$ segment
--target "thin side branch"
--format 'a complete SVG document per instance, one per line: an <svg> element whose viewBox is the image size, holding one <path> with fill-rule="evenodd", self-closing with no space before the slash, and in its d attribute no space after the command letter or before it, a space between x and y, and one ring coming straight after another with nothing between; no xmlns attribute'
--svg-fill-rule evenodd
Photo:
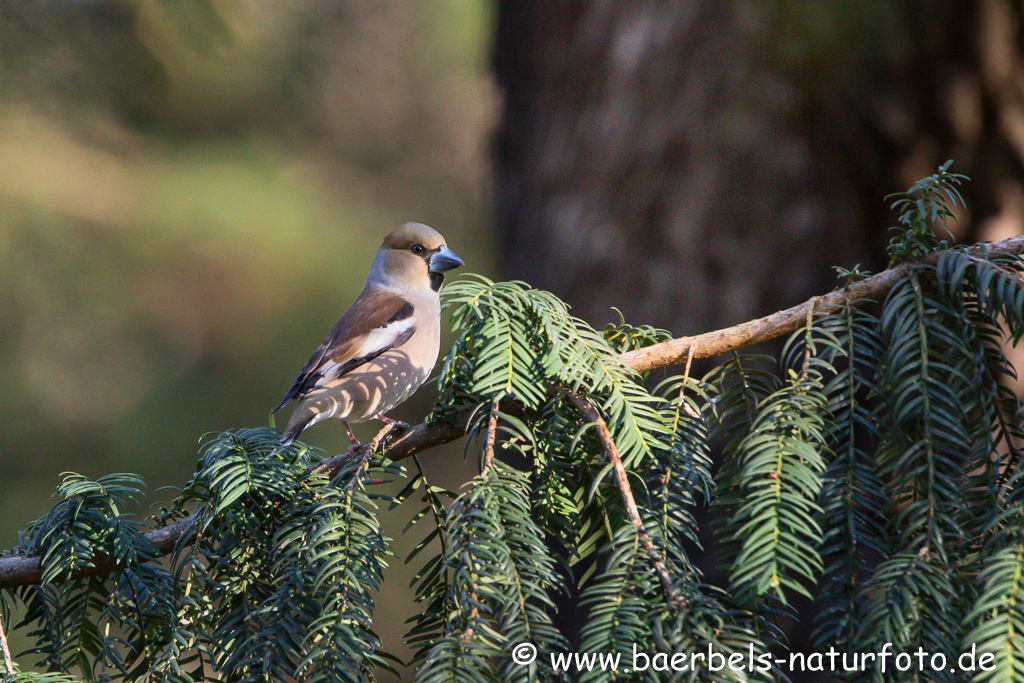
<svg viewBox="0 0 1024 683"><path fill-rule="evenodd" d="M590 421L596 424L600 439L612 463L619 491L625 505L628 518L637 531L640 542L647 554L652 566L662 585L671 604L678 609L685 607L686 601L679 592L660 553L645 528L628 481L627 474L617 447L605 421L589 401L575 393L565 391L568 400Z"/></svg>
<svg viewBox="0 0 1024 683"><path fill-rule="evenodd" d="M498 400L493 400L489 418L488 428L485 441L485 451L481 476L486 477L493 464L496 433L500 403Z"/></svg>
<svg viewBox="0 0 1024 683"><path fill-rule="evenodd" d="M482 469L480 475L481 479L487 477L493 464L494 456L494 449L500 402L496 399L492 402L485 442L485 449ZM463 643L471 642L474 632L474 624L478 618L479 610L478 606L479 600L475 592L470 595L473 605L467 618L467 626L461 637Z"/></svg>
<svg viewBox="0 0 1024 683"><path fill-rule="evenodd" d="M345 491L352 491L363 475L369 464L372 453L379 447L381 443L396 427L398 423L390 423L385 425L370 442L362 448L362 453L359 467L345 487Z"/></svg>
<svg viewBox="0 0 1024 683"><path fill-rule="evenodd" d="M4 682L14 675L13 661L3 623L2 617L0 617L0 649L2 652L5 668Z"/></svg>
<svg viewBox="0 0 1024 683"><path fill-rule="evenodd" d="M812 301L815 314L827 314L849 303L856 304L879 299L920 264L937 262L939 254L934 254L916 262L903 264L870 277L851 286L762 318L725 329L689 337L683 337L629 352L620 357L623 363L637 372L645 372L692 360L734 351L790 333L805 323ZM464 436L471 410L457 412L451 422L425 423L415 425L396 437L385 448L385 453L392 461L398 461ZM41 558L14 555L0 558L0 588L39 584L42 576ZM163 556L172 552L181 537L189 533L199 517L192 515L167 526L148 532L146 536ZM1021 254L1024 250L1024 235L1008 239L976 246L967 251L972 254ZM94 566L70 578L107 574L121 568L117 563L97 557ZM315 473L336 474L350 455L345 453L323 461L314 468ZM516 415L522 414L522 407L502 402L501 411ZM357 450L352 456L362 457L364 452Z"/></svg>

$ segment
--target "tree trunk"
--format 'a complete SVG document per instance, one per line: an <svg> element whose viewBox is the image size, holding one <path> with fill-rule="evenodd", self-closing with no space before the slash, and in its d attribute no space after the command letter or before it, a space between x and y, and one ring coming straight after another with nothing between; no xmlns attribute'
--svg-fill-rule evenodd
<svg viewBox="0 0 1024 683"><path fill-rule="evenodd" d="M580 2L500 2L494 62L506 100L495 173L500 262L505 274L566 298L578 315L598 326L616 318L609 308L619 306L628 322L666 327L676 336L706 332L784 308L839 285L831 266L883 269L888 229L896 220L883 197L905 189L952 157L954 170L972 177L963 194L971 211L953 228L962 240L999 239L1020 233L1024 207L1024 59L1021 36L1022 4L1003 0L928 2L781 2L635 0ZM560 610L561 626L571 633L584 616L576 608ZM705 580L724 585L714 557L704 557ZM810 652L807 632L789 634L793 650Z"/></svg>
<svg viewBox="0 0 1024 683"><path fill-rule="evenodd" d="M581 316L598 325L614 318L609 307L620 306L629 322L662 325L676 334L699 333L781 308L838 284L830 266L883 268L887 229L895 221L882 197L905 188L952 156L955 170L974 178L965 194L974 219L959 226L966 239L1005 237L984 232L992 217L1010 215L1021 206L1024 106L1020 29L1021 5L1005 1L921 3L776 3L628 0L617 2L501 2L494 62L506 99L497 157L497 220L504 273L567 298Z"/></svg>

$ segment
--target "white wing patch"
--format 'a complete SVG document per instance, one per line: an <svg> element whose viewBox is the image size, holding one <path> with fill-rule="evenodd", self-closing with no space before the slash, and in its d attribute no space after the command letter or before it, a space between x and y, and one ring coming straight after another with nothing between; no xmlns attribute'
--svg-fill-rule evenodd
<svg viewBox="0 0 1024 683"><path fill-rule="evenodd" d="M349 364L352 360L376 355L390 347L403 335L409 333L414 326L414 320L413 315L399 320L390 322L367 333L363 342L356 350L350 359L342 363L331 360L325 361L317 371L321 376L314 385L318 387L337 378L340 370Z"/></svg>
<svg viewBox="0 0 1024 683"><path fill-rule="evenodd" d="M414 317L410 316L403 319L383 325L367 334L364 342L352 356L358 358L374 354L387 347L393 345L398 338L414 326Z"/></svg>

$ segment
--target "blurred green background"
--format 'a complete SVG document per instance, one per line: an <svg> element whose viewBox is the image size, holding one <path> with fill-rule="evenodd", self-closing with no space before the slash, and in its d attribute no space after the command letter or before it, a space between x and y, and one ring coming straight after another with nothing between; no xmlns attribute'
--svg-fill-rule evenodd
<svg viewBox="0 0 1024 683"><path fill-rule="evenodd" d="M362 286L370 260L384 234L408 219L435 225L474 272L493 274L489 218L488 142L496 114L496 94L486 63L494 10L484 1L331 3L228 0L43 3L4 0L0 8L0 396L4 426L0 433L0 546L14 547L18 531L56 502L50 497L64 470L96 477L118 470L141 473L150 487L149 503L169 500L191 474L202 435L230 428L263 425L299 369ZM383 594L379 621L395 627L415 609L399 578ZM347 445L340 422L303 437L329 453ZM437 391L428 387L395 414L416 422L428 412ZM455 487L464 480L458 468L437 467L438 482ZM400 512L390 527L397 538L405 519Z"/></svg>

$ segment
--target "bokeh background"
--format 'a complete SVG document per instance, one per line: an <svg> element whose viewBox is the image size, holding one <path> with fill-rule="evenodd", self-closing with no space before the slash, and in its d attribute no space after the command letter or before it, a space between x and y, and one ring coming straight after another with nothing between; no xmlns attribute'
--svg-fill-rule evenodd
<svg viewBox="0 0 1024 683"><path fill-rule="evenodd" d="M832 265L881 270L891 214L883 199L954 158L954 170L971 176L955 236L963 242L1020 235L1024 218L1024 3L1012 0L616 0L275 0L1 0L0 16L0 546L14 546L18 530L48 509L61 473L139 472L150 486L146 505L169 499L190 476L203 434L261 424L331 324L356 295L382 235L412 219L438 227L471 271L553 290L597 327L615 319L614 305L633 323L659 325L676 335L702 332L771 312L836 286ZM409 571L397 560L381 598L377 627L398 655L402 621L416 611L406 587ZM474 470L457 445L422 458L435 483L456 489ZM305 436L330 454L347 444L341 426L323 425ZM427 386L396 415L414 421L428 413L435 393ZM387 517L400 549L419 537L399 538L408 512Z"/></svg>

